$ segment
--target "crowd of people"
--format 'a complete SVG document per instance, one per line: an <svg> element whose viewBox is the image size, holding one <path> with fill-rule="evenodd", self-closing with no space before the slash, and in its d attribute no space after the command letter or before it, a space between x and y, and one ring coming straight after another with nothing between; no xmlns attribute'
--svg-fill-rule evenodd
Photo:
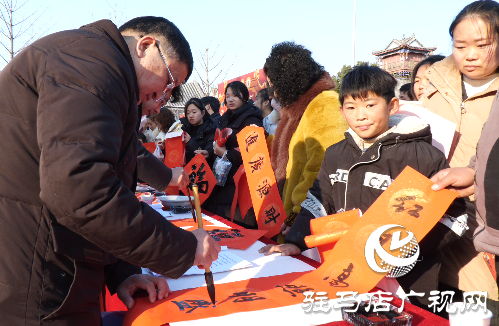
<svg viewBox="0 0 499 326"><path fill-rule="evenodd" d="M454 290L454 302L466 291L487 291L487 307L494 312L497 324L499 293L496 279L482 253L499 254L499 136L496 125L499 118L499 4L491 0L472 2L458 13L448 30L454 46L451 56L431 55L414 66L411 82L400 87L396 98L397 80L379 67L364 65L355 67L344 77L340 90L324 67L313 59L311 50L293 42L275 43L263 65L269 87L260 90L253 101L245 84L236 80L226 85L224 105L228 108L221 116L219 101L214 97L188 99L180 121L164 106L168 100L180 100L179 86L189 78L194 67L189 43L174 24L162 17L136 17L119 28L107 20L41 38L16 56L0 74L0 88L5 90L0 97L0 133L4 136L0 148L0 210L2 217L0 231L0 313L8 324L101 325L98 297L105 283L129 308L134 305L133 295L139 288L148 291L151 303L169 296L165 278L141 275L139 266L173 278L181 276L190 266L207 267L217 258L220 247L203 229L189 232L176 227L133 195L138 179L161 191L172 185L184 190L189 179L182 167L169 169L140 144L154 142L165 155L163 143L169 132L182 130L187 162L200 153L212 168L218 157L231 163L225 185L216 185L202 208L229 220L236 188L233 176L243 163L236 135L247 126L264 127L272 166L286 214L278 244L262 247L261 254L297 255L308 249L303 239L310 234L310 219L355 209L365 212L405 167L410 166L435 182L434 191L448 187L460 193L440 221L420 242L421 258L410 273L397 279L404 290L426 293L423 297L410 298L412 303L429 310L431 290ZM419 101L424 108L456 124L457 136L448 157L431 145L431 128L419 118L398 114L399 101ZM252 207L243 217L238 209L233 221L247 228L259 228ZM223 147L214 141L216 129L233 129ZM381 182L365 183L367 174L376 174ZM67 73L68 65L79 73Z"/></svg>

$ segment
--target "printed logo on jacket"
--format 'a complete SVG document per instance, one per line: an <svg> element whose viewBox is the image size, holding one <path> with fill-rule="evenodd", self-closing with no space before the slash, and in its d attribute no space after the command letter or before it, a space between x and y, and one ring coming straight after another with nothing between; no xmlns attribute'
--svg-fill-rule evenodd
<svg viewBox="0 0 499 326"><path fill-rule="evenodd" d="M371 172L366 172L364 177L363 186L371 187L372 188L381 190L385 190L393 181L389 175L384 175ZM338 169L335 174L330 174L329 176L331 180L331 184L333 185L338 182L344 183L348 183L349 172L348 170Z"/></svg>
<svg viewBox="0 0 499 326"><path fill-rule="evenodd" d="M366 172L364 180L363 185L369 187L382 190L386 190L386 189L392 182L393 181L389 175L384 175L370 172Z"/></svg>

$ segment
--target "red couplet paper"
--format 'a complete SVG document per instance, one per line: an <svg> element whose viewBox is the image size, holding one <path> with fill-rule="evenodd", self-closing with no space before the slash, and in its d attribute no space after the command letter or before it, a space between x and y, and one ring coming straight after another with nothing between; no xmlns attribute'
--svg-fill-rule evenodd
<svg viewBox="0 0 499 326"><path fill-rule="evenodd" d="M368 293L387 272L376 272L370 268L366 261L366 241L377 228L392 224L402 225L402 229L412 231L420 242L438 221L455 198L457 193L447 190L436 191L431 190L432 182L408 166L365 213L360 219L352 213L337 214L342 220L351 225L349 231L328 251L324 252L324 262L317 270L303 273L291 273L283 275L253 279L216 285L218 302L213 306L204 287L179 291L170 294L166 300L158 301L154 304L149 303L148 298L138 298L134 307L127 313L123 325L144 326L162 325L166 323L220 316L238 312L260 310L302 303L304 298L303 291L325 291L328 298L336 298L336 292L351 291L359 293ZM323 233L331 220L328 216L323 228L314 227L311 229ZM385 240L389 232L380 236L379 241ZM388 252L389 240L382 246Z"/></svg>
<svg viewBox="0 0 499 326"><path fill-rule="evenodd" d="M198 187L200 203L204 203L209 196L213 190L216 183L216 179L206 160L202 154L196 154L191 160L184 168L188 174L190 180L194 179Z"/></svg>
<svg viewBox="0 0 499 326"><path fill-rule="evenodd" d="M353 210L345 212L331 215L319 218L314 219L310 221L312 235L328 234L333 233L339 230L349 229L353 225L359 220L360 216L359 210ZM317 246L322 262L324 261L324 257L323 253L331 250L335 246L336 242L334 243L321 245Z"/></svg>
<svg viewBox="0 0 499 326"><path fill-rule="evenodd" d="M156 148L156 143L154 142L147 142L149 143L144 143L142 144L149 152L154 153Z"/></svg>
<svg viewBox="0 0 499 326"><path fill-rule="evenodd" d="M304 273L290 273L283 275L266 277L216 285L216 294L217 302L213 307L205 287L172 292L165 300L159 300L152 305L147 298L137 298L134 307L128 311L123 322L123 326L159 326L168 323L222 316L243 311L253 311L286 306L303 302L303 292L310 291L322 291L296 281Z"/></svg>
<svg viewBox="0 0 499 326"><path fill-rule="evenodd" d="M164 163L170 168L180 167L184 166L185 162L185 145L183 141L182 142L182 137L183 131L178 131L180 132L175 132L167 133L164 141L165 151L165 158Z"/></svg>
<svg viewBox="0 0 499 326"><path fill-rule="evenodd" d="M255 212L259 229L268 230L267 237L272 237L280 232L280 228L286 216L282 201L279 194L273 169L272 170L263 127L248 126L237 134L237 138L245 169L252 202Z"/></svg>
<svg viewBox="0 0 499 326"><path fill-rule="evenodd" d="M234 176L234 180L236 187L236 189L231 208L231 221L233 221L237 204L239 203L239 209L243 220L248 211L252 206L252 202L245 171L243 163Z"/></svg>

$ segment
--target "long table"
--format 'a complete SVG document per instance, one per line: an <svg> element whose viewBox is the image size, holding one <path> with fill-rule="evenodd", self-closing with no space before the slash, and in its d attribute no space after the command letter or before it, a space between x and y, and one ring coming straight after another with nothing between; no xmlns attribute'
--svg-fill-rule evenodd
<svg viewBox="0 0 499 326"><path fill-rule="evenodd" d="M404 312L413 315L413 320L412 325L422 326L439 325L449 325L449 321L418 307L406 302L404 306ZM117 295L111 296L106 288L106 294L104 295L103 306L103 311L126 311L127 309L123 303L117 298ZM321 263L302 255L294 256L293 259L297 259L315 268L319 267ZM241 228L241 227L223 218L216 216L205 211L203 213L214 219L223 223L232 228ZM330 326L351 325L344 321L337 321L331 322L325 321L325 323L315 324L318 325L332 325ZM391 302L394 306L400 307L402 301L398 298L394 296ZM263 237L258 240L265 244L275 243L271 240ZM275 322L282 322L277 315ZM250 316L251 312L247 312L244 316ZM184 323L174 323L171 325L181 325ZM337 314L332 320L338 320ZM284 314L286 310L282 310ZM166 326L170 324L163 324ZM224 319L220 319L221 322Z"/></svg>

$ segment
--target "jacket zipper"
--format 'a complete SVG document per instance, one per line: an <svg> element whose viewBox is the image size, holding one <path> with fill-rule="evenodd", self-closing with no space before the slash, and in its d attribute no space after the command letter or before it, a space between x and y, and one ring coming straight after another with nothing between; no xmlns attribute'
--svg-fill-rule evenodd
<svg viewBox="0 0 499 326"><path fill-rule="evenodd" d="M383 145L384 144L380 143L378 149L378 156L374 159L370 161L363 162L359 162L350 167L348 171L348 176L350 175L350 171L355 167L362 164L367 164L372 163L380 159L380 150ZM346 185L345 193L344 198L344 205L343 210L346 211L347 201L347 195L349 180L348 178ZM399 135L397 138L398 139Z"/></svg>

